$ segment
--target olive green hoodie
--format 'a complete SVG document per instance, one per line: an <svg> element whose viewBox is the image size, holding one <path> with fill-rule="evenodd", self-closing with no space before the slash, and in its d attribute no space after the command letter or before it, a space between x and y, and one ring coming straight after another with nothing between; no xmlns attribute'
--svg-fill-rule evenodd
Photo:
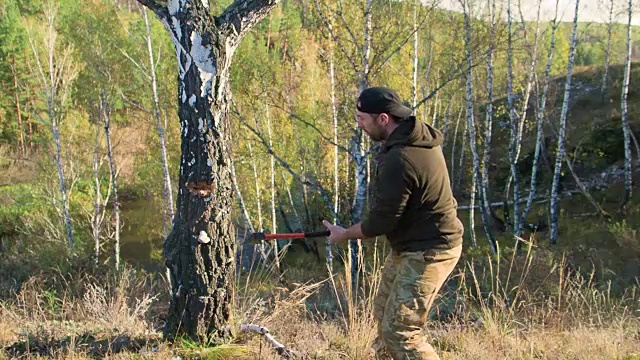
<svg viewBox="0 0 640 360"><path fill-rule="evenodd" d="M378 163L373 188L373 196L369 211L365 216L361 228L366 238L385 234L394 252L419 251L430 249L450 249L462 243L463 225L457 217L457 203L452 193L448 172L441 146L443 138L442 134L430 125L417 121L413 116L400 123L385 142L376 159Z"/></svg>

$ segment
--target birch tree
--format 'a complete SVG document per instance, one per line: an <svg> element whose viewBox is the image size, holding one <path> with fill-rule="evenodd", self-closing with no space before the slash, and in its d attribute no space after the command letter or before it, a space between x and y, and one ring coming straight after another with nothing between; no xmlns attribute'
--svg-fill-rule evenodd
<svg viewBox="0 0 640 360"><path fill-rule="evenodd" d="M234 52L245 34L277 4L278 0L236 0L217 16L212 16L208 0L171 0L165 5L153 0L137 0L154 12L170 34L175 46L178 69L178 109L181 127L181 154L177 210L171 232L165 241L164 254L171 274L172 294L167 321L164 330L166 337L173 338L181 333L199 341L218 340L226 335L225 330L231 318L232 290L235 279L235 236L230 211L233 200L233 187L231 177L229 132L231 128L229 110L231 95L229 83L229 71Z"/></svg>
<svg viewBox="0 0 640 360"><path fill-rule="evenodd" d="M472 181L470 195L469 221L470 221L469 231L471 235L472 243L476 244L475 229L475 215L474 206L475 208L476 187L481 178L480 169L480 158L477 150L475 130L475 122L473 110L472 73L473 63L473 59L471 51L471 38L470 15L471 7L468 1L464 0L462 5L464 9L465 45L465 53L467 60L466 97L466 109L467 125L469 140L469 144L472 155L473 166L472 175ZM494 253L498 250L494 239L489 237L490 245ZM486 221L484 211L482 211L483 223ZM481 188L479 191L482 197L483 192Z"/></svg>
<svg viewBox="0 0 640 360"><path fill-rule="evenodd" d="M489 46L487 54L487 103L485 123L484 148L482 162L482 171L479 189L481 192L481 210L483 218L483 225L488 238L492 245L495 241L488 220L488 215L491 211L491 207L489 195L489 168L491 151L492 139L493 109L493 59L495 47L496 26L495 21L495 0L488 0L490 29Z"/></svg>
<svg viewBox="0 0 640 360"><path fill-rule="evenodd" d="M336 97L334 47L333 38L329 42L329 66L330 88L331 106L333 125L333 142L338 145L338 111ZM339 224L340 220L337 215L340 210L339 206L340 192L339 163L339 147L334 145L333 158L334 156L333 171L333 179L334 185L333 210L335 214L333 218L334 224ZM326 261L327 265L331 270L333 266L333 257L331 245L328 241L325 245Z"/></svg>
<svg viewBox="0 0 640 360"><path fill-rule="evenodd" d="M275 189L275 160L273 156L270 156L270 184L271 206L271 218L272 222L271 224L273 233L277 233L277 224L275 204L275 196L276 198ZM271 121L269 106L265 104L265 110L267 131L269 147L273 148ZM279 254L278 240L273 240L272 244L274 256L274 260L276 268L279 274L281 274Z"/></svg>
<svg viewBox="0 0 640 360"><path fill-rule="evenodd" d="M418 10L419 2L418 0L414 0L413 21L413 46L412 69L412 108L415 110L417 104L418 84L418 70L419 54L418 47L419 43L418 28Z"/></svg>
<svg viewBox="0 0 640 360"><path fill-rule="evenodd" d="M54 2L50 1L45 7L45 30L41 45L30 30L29 32L29 41L35 60L35 65L32 71L38 79L41 90L44 92L46 101L46 111L47 119L43 121L48 124L52 132L54 144L54 157L58 174L60 195L62 204L61 214L64 222L69 249L73 249L73 233L63 158L60 131L60 124L64 120L68 97L71 86L78 74L78 68L74 63L72 57L72 49L68 47L60 48L57 37L56 22L57 10Z"/></svg>
<svg viewBox="0 0 640 360"><path fill-rule="evenodd" d="M571 85L576 46L577 42L577 33L579 6L580 1L576 0L575 15L574 14L573 27L569 55L567 76L565 86L563 103L560 118L560 122L557 143L557 150L551 192L550 212L551 222L550 241L553 245L557 242L558 230L559 185L560 175L565 154L566 130L566 123L571 91Z"/></svg>
<svg viewBox="0 0 640 360"><path fill-rule="evenodd" d="M542 92L538 96L539 102L536 115L537 127L534 155L531 172L530 187L525 207L522 212L521 224L524 224L527 215L530 211L537 192L537 180L538 170L543 143L543 126L546 113L546 104L549 87L551 71L555 49L556 35L559 24L557 19L559 0L556 0L555 10L555 14L551 24L551 37L550 46L548 50L547 59L544 75Z"/></svg>
<svg viewBox="0 0 640 360"><path fill-rule="evenodd" d="M165 133L160 114L160 102L158 92L157 77L150 25L148 20L147 11L144 6L142 10L145 26L145 36L149 65L149 75L153 97L154 113L161 154L164 184L163 191L163 196L165 200L165 206L164 236L166 237L171 228L171 224L175 215L174 208L173 192L171 182L166 145Z"/></svg>
<svg viewBox="0 0 640 360"><path fill-rule="evenodd" d="M518 8L520 15L521 22L523 26L524 38L526 46L530 49L530 58L524 95L521 112L517 115L516 134L513 158L513 164L517 165L520 158L524 128L528 111L531 92L535 81L538 52L540 25L539 27L541 8L541 3L539 0L538 4L535 25L535 32L532 44L529 43L526 28L526 24L522 12L522 8L520 2ZM516 223L514 219L514 231L516 238L517 246L521 246L519 240L526 220L526 216L523 212L519 210L521 201L520 197L519 182L516 182L514 176L514 203L518 206L514 205L514 217L520 217Z"/></svg>
<svg viewBox="0 0 640 360"><path fill-rule="evenodd" d="M518 143L518 118L515 110L513 88L514 75L513 72L513 40L512 19L511 0L508 0L507 5L508 36L507 45L507 110L509 118L510 129L509 152L509 159L511 172L507 181L505 201L505 221L508 217L508 212L507 207L509 191L511 183L513 183L513 230L514 234L518 234L519 224L519 180L517 167L516 150Z"/></svg>
<svg viewBox="0 0 640 360"><path fill-rule="evenodd" d="M605 50L605 55L604 68L601 83L601 87L600 92L602 101L604 102L607 88L608 78L608 74L610 63L610 59L612 43L613 27L614 3L615 0L610 0L609 7L609 17L607 25L607 42Z"/></svg>
<svg viewBox="0 0 640 360"><path fill-rule="evenodd" d="M100 95L100 103L99 107L105 134L107 149L107 155L109 163L111 191L113 195L113 199L114 243L114 266L116 271L120 271L120 204L118 196L118 190L117 181L118 171L115 164L111 139L111 112L110 103L104 91Z"/></svg>
<svg viewBox="0 0 640 360"><path fill-rule="evenodd" d="M628 12L627 35L627 45L625 69L622 88L621 103L621 112L622 126L624 137L624 145L625 163L624 167L625 189L625 195L622 207L624 210L632 197L632 167L631 144L630 135L631 131L629 125L628 100L629 85L631 69L632 43L632 28L633 4L632 0L628 0Z"/></svg>

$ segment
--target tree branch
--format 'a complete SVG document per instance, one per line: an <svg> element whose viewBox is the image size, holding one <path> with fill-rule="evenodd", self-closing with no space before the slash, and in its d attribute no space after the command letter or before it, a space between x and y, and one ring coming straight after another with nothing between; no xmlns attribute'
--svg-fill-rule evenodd
<svg viewBox="0 0 640 360"><path fill-rule="evenodd" d="M251 28L255 24L267 15L269 11L277 5L280 0L235 0L232 4L228 6L226 10L215 19L216 26L231 39L233 43L237 43Z"/></svg>
<svg viewBox="0 0 640 360"><path fill-rule="evenodd" d="M342 151L348 153L349 151L347 148L339 144L337 144L331 139L324 134L316 125L296 114L296 113L286 109L273 101L271 105L287 113L288 116L302 123L316 131L321 138Z"/></svg>
<svg viewBox="0 0 640 360"><path fill-rule="evenodd" d="M357 74L359 72L359 68L354 60L352 55L348 53L343 43L341 42L339 37L334 33L333 28L331 24L327 19L321 9L318 0L315 0L316 7L320 17L325 26L329 33L330 41L335 41L338 45L338 46L341 51L345 56L354 70Z"/></svg>
<svg viewBox="0 0 640 360"><path fill-rule="evenodd" d="M168 10L166 6L160 5L157 1L153 0L137 0L139 3L145 6L155 13L158 18L163 19L168 17Z"/></svg>
<svg viewBox="0 0 640 360"><path fill-rule="evenodd" d="M430 13L426 13L416 28L416 29L411 31L397 46L397 47L386 56L383 61L379 62L375 61L379 54L377 52L374 56L372 63L376 63L375 67L372 66L372 68L369 73L372 77L373 76L382 69L385 64L397 53L404 47L417 31L419 31L429 17ZM388 42L389 45L397 40L397 39L401 38L401 34L399 34ZM388 46L383 46L384 49Z"/></svg>
<svg viewBox="0 0 640 360"><path fill-rule="evenodd" d="M251 126L247 122L239 111L234 102L233 105L233 110L240 120L258 139L267 151L294 179L302 184L313 187L319 190L329 210L334 217L334 218L338 218L337 214L334 212L331 200L330 193L319 183L310 181L293 171L290 165L273 151L268 142L264 138L261 133Z"/></svg>

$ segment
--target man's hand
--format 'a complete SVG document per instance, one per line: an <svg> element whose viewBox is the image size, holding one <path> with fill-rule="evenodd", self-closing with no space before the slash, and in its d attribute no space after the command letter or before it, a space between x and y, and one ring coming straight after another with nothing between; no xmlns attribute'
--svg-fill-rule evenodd
<svg viewBox="0 0 640 360"><path fill-rule="evenodd" d="M339 245L349 239L348 238L347 229L342 227L331 224L327 220L323 220L323 225L330 231L330 235L327 237L327 241L331 244Z"/></svg>

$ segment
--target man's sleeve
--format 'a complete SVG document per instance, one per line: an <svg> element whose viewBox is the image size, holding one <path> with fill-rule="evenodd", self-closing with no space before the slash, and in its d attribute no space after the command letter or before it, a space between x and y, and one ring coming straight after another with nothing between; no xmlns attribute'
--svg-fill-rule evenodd
<svg viewBox="0 0 640 360"><path fill-rule="evenodd" d="M364 237L372 237L388 233L396 229L399 219L404 212L415 181L415 175L410 164L403 159L398 154L397 157L385 159L380 165L374 184L373 200L369 209L362 222L362 230Z"/></svg>

